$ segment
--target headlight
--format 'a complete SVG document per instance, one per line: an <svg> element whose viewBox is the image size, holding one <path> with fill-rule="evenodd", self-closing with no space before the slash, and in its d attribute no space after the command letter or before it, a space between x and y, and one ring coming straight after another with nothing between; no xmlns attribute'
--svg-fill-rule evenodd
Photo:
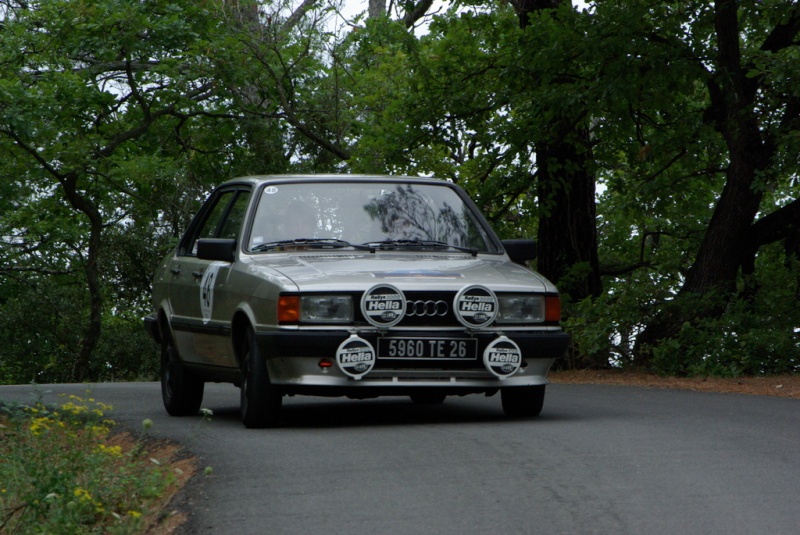
<svg viewBox="0 0 800 535"><path fill-rule="evenodd" d="M499 307L499 311L497 323L511 324L514 323L540 323L545 321L545 301L544 296L538 295L529 295L519 294L503 295L498 295Z"/></svg>
<svg viewBox="0 0 800 535"><path fill-rule="evenodd" d="M354 317L354 310L352 300L350 296L302 296L300 299L300 314L299 318L301 322L318 323L349 323L353 321Z"/></svg>

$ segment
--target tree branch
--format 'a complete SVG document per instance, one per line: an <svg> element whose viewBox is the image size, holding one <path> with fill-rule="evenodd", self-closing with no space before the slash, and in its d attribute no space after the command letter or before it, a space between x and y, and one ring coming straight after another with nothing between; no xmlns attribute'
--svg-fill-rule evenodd
<svg viewBox="0 0 800 535"><path fill-rule="evenodd" d="M286 19L282 26L282 30L288 31L294 28L308 11L314 7L318 0L304 0L302 4Z"/></svg>
<svg viewBox="0 0 800 535"><path fill-rule="evenodd" d="M420 19L425 16L425 15L433 4L433 0L419 0L411 11L407 11L403 19L406 28L411 28Z"/></svg>
<svg viewBox="0 0 800 535"><path fill-rule="evenodd" d="M751 227L750 235L751 239L750 241L756 248L787 238L791 233L800 230L800 198L784 206L777 210L770 213L756 221Z"/></svg>
<svg viewBox="0 0 800 535"><path fill-rule="evenodd" d="M769 52L776 52L792 45L800 31L800 4L795 3L789 12L788 17L784 19L786 21L777 25L762 43L761 50Z"/></svg>

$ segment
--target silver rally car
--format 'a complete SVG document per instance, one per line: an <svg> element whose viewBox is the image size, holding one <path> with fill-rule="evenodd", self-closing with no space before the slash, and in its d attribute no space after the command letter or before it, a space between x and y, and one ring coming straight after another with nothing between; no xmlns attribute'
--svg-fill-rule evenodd
<svg viewBox="0 0 800 535"><path fill-rule="evenodd" d="M415 404L441 403L449 395L500 393L504 412L511 417L531 417L541 413L550 365L565 352L570 337L560 329L560 301L556 288L546 279L521 265L536 256L533 240L500 241L464 191L450 182L432 179L375 176L319 175L311 176L255 176L231 180L214 189L177 246L158 267L153 284L154 313L144 320L151 335L161 345L161 378L163 401L169 415L196 415L201 405L205 381L230 382L241 388L241 418L247 428L278 425L283 395L312 395L366 398L386 395L409 396Z"/></svg>

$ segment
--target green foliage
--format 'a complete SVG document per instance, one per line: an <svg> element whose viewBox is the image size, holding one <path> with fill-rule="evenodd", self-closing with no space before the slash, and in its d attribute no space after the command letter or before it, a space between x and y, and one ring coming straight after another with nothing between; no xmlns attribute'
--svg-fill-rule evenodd
<svg viewBox="0 0 800 535"><path fill-rule="evenodd" d="M677 336L667 340L655 349L651 367L653 371L666 375L713 376L731 377L796 373L800 370L800 341L793 327L785 325L776 325L767 319L758 318L751 313L729 313L722 317L683 325Z"/></svg>
<svg viewBox="0 0 800 535"><path fill-rule="evenodd" d="M71 282L69 276L3 284L3 288L10 296L0 299L0 344L3 348L0 364L0 384L73 382L76 348L80 345L86 306L85 291L79 281ZM102 333L91 366L91 375L99 380L153 380L157 377L158 349L143 330L142 321L146 309L140 302L150 294L145 287L133 300L117 299L115 308L104 312Z"/></svg>
<svg viewBox="0 0 800 535"><path fill-rule="evenodd" d="M0 334L6 342L1 382L69 380L88 373L86 379L152 377L152 363L130 362L109 363L103 351L119 361L118 353L128 347L148 360L151 344L142 345L141 321L150 287L143 274L155 265L154 253L163 255L165 243L183 228L205 190L228 168L229 150L203 125L226 111L220 100L214 100L210 78L215 66L205 54L219 35L219 25L209 5L178 1L135 2L111 0L100 2L48 0L34 5L7 7L0 37L0 146L4 209L0 214L0 234L7 246L0 249L1 308L9 313L0 320ZM85 349L95 351L91 361L78 363L75 357ZM138 230L139 242L120 239L132 235L128 227ZM101 308L113 296L116 307ZM113 290L123 288L127 295L112 296ZM105 341L112 332L122 340ZM218 171L217 176L207 174L210 167ZM143 355L133 347L148 347ZM103 324L112 328L102 335ZM124 244L127 250L113 249Z"/></svg>
<svg viewBox="0 0 800 535"><path fill-rule="evenodd" d="M5 533L141 533L147 510L175 480L175 475L167 468L153 462L141 443L132 448L117 444L111 430L115 423L104 416L112 408L93 399L72 396L55 410L38 403L31 407L7 408L0 412L0 486L0 529Z"/></svg>
<svg viewBox="0 0 800 535"><path fill-rule="evenodd" d="M519 28L513 13L507 9L490 12L454 9L434 18L429 34L417 39L407 33L402 24L385 19L369 20L365 31L359 32L352 43L356 47L350 67L356 101L363 111L358 140L348 164L357 172L389 172L397 174L432 175L457 182L467 189L504 236L532 235L535 227L534 197L528 194L531 187L531 148L527 142L531 138L519 132L529 127L519 123L512 107L520 97L510 85L509 71L519 58L516 50Z"/></svg>
<svg viewBox="0 0 800 535"><path fill-rule="evenodd" d="M796 260L788 267L780 263L782 248L773 246L765 250L759 261L761 265L755 280L749 282L759 287L754 295L744 294L729 304L724 314L719 317L704 318L696 322L682 324L677 336L654 350L653 369L663 374L715 375L722 376L765 375L800 372L800 312L795 305L800 292L800 273Z"/></svg>
<svg viewBox="0 0 800 535"><path fill-rule="evenodd" d="M664 375L721 376L765 375L800 372L800 313L795 304L800 291L800 279L796 260L788 268L781 262L782 252L780 247L773 246L766 249L759 261L758 279L749 282L759 288L754 294L748 294L743 284L741 296L728 304L723 314L717 317L707 317L680 325L675 336L663 341L654 351L649 366L651 371ZM622 286L616 286L601 298L566 305L567 315L565 326L573 335L578 350L570 363L577 367L614 367L640 368L634 349L636 337L648 322L658 304L668 300L669 295L658 295L659 288L664 288L656 279L641 280L629 275ZM713 308L716 296L705 294L681 305L701 309Z"/></svg>
<svg viewBox="0 0 800 535"><path fill-rule="evenodd" d="M75 356L75 348L79 346L82 312L85 308L85 294L74 285L64 284L58 278L41 278L37 280L6 282L3 287L7 295L0 306L2 321L0 325L0 342L3 348L3 374L1 383L8 384L35 382L67 382L71 380Z"/></svg>

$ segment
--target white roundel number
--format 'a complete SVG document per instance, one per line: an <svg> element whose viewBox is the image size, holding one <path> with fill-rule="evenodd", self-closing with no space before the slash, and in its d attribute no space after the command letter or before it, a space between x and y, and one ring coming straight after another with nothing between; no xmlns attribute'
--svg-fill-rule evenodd
<svg viewBox="0 0 800 535"><path fill-rule="evenodd" d="M522 362L522 355L519 346L512 340L504 336L500 336L489 344L484 351L483 357L485 367L493 374L499 378L503 379L512 375L520 369Z"/></svg>
<svg viewBox="0 0 800 535"><path fill-rule="evenodd" d="M226 262L217 261L212 263L208 266L203 274L200 284L200 294L201 314L204 325L212 319L214 299L214 291L218 274L221 267L230 265Z"/></svg>
<svg viewBox="0 0 800 535"><path fill-rule="evenodd" d="M388 284L379 284L371 288L364 293L361 302L361 311L367 321L373 325L379 327L391 327L399 323L403 318L405 314L406 302L405 297L400 289Z"/></svg>
<svg viewBox="0 0 800 535"><path fill-rule="evenodd" d="M336 361L340 370L347 375L356 379L359 379L374 368L376 360L376 353L373 347L368 341L353 334L348 339L341 343L336 352Z"/></svg>
<svg viewBox="0 0 800 535"><path fill-rule="evenodd" d="M498 314L498 303L495 294L487 288L475 285L466 287L459 291L454 300L454 310L459 321L465 326L469 328L479 328L487 326L495 320Z"/></svg>

